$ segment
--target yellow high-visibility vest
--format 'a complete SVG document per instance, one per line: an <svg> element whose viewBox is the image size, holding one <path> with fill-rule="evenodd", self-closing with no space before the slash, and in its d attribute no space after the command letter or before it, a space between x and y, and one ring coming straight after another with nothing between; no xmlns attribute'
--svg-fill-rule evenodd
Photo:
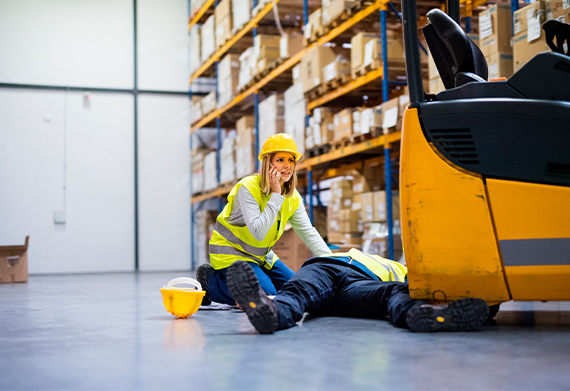
<svg viewBox="0 0 570 391"><path fill-rule="evenodd" d="M286 223L303 202L300 195L296 189L293 195L285 198L275 222L264 239L258 240L252 235L247 226L240 227L231 225L228 221L239 187L244 186L249 191L260 206L260 211L263 212L271 195L264 195L261 190L259 175L253 175L244 178L236 184L228 196L228 202L217 218L209 245L210 259L211 264L214 269L220 269L228 267L237 260L244 260L256 262L267 269L271 268L277 259L275 255L271 261L267 262L265 258L273 246L283 234Z"/></svg>
<svg viewBox="0 0 570 391"><path fill-rule="evenodd" d="M360 251L357 249L353 248L347 253L336 253L324 256L325 257L349 257L363 265L367 268L382 281L394 281L405 282L407 274L407 268L403 265L397 262L381 257L377 255L367 254Z"/></svg>

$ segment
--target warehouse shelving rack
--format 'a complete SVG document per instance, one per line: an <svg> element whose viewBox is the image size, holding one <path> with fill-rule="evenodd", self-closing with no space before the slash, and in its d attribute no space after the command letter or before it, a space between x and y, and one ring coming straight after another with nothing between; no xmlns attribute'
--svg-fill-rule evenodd
<svg viewBox="0 0 570 391"><path fill-rule="evenodd" d="M288 58L265 76L225 105L206 115L191 125L190 133L192 134L202 128L216 125L219 151L221 147L221 139L222 117L225 126L234 122L225 118L232 110L236 110L241 105L253 103L256 131L258 136L258 117L259 91L284 74L301 61L304 54L314 46L328 43L380 10L380 19L383 59L383 67L372 71L312 101L307 104L308 115L316 108L333 101L374 81L381 81L382 101L389 100L389 88L391 84L406 84L401 81L390 81L383 75L388 75L387 46L386 31L388 11L392 11L401 19L399 13L389 0L373 0L356 13L292 57ZM338 176L351 169L360 169L370 162L379 163L383 154L385 170L386 188L391 188L394 181L392 170L392 160L397 159L392 147L400 142L401 134L397 132L371 139L361 143L345 146L323 155L304 159L299 165L300 176L305 175L306 190L309 200L309 217L313 222L313 184L313 170L319 170L320 174L316 183L318 191L318 181ZM217 61L251 31L255 38L258 24L269 14L273 7L273 3L268 3L238 32L212 55L190 78L190 83L197 78L206 74L215 67L217 78ZM199 195L192 195L191 200L192 207L197 203L199 210L206 199L218 198L220 210L222 206L222 197L230 192L235 183L221 185L215 189ZM388 243L389 257L393 258L393 228L391 191L387 191ZM189 29L202 18L218 3L213 0L208 0L189 23ZM465 5L463 9L468 10L467 4L476 6L487 2L482 0L461 0ZM304 24L308 22L308 0L304 0L303 6ZM217 174L219 179L220 164L218 154ZM259 150L259 140L256 140L256 156ZM275 3L284 3L288 0L275 0ZM257 0L254 0L253 8L257 8ZM442 4L436 0L434 4Z"/></svg>

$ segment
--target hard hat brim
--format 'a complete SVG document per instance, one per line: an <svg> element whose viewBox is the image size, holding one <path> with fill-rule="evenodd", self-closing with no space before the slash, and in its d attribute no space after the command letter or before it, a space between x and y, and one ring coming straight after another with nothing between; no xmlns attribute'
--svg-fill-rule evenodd
<svg viewBox="0 0 570 391"><path fill-rule="evenodd" d="M286 149L281 149L283 150L276 150L269 152L264 153L259 155L258 159L261 161L263 160L263 157L265 154L272 153L284 152L292 154L295 158L296 163L302 156L302 154L296 151L294 151Z"/></svg>

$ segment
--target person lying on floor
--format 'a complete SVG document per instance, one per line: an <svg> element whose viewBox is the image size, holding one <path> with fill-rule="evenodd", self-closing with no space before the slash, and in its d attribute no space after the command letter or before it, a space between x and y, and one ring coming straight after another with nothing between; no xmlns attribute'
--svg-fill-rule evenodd
<svg viewBox="0 0 570 391"><path fill-rule="evenodd" d="M473 330L485 322L489 314L489 307L485 301L477 298L466 298L442 305L432 305L410 297L407 281L407 268L399 263L378 256L363 253L356 249L352 249L347 253L340 253L312 258L306 261L300 269L279 291L272 301L260 287L256 275L248 262L238 261L232 264L227 270L227 283L231 294L258 332L265 334L293 327L307 312L314 316L334 316L375 319L383 320L387 318L396 326L420 332L429 332L442 330L455 331Z"/></svg>

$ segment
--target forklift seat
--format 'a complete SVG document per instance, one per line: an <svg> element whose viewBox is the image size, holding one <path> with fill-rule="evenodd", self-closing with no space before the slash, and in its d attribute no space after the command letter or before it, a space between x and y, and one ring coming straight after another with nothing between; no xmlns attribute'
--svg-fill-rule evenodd
<svg viewBox="0 0 570 391"><path fill-rule="evenodd" d="M476 44L466 35L461 27L450 17L445 13L439 9L433 9L427 13L427 17L429 24L422 28L428 46L443 83L447 90L475 81L482 82L486 82L488 77L488 72L487 63L483 54Z"/></svg>

